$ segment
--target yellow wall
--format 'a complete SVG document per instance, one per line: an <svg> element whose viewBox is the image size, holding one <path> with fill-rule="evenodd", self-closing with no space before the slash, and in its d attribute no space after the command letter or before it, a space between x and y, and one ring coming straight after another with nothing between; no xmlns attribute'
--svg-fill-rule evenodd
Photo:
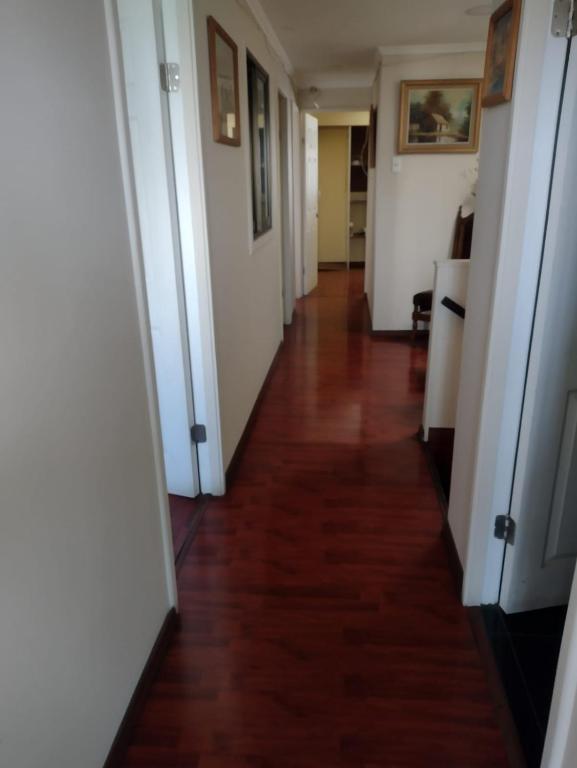
<svg viewBox="0 0 577 768"><path fill-rule="evenodd" d="M319 262L346 262L349 231L348 188L349 180L349 129L345 127L319 127L319 189L318 254Z"/></svg>

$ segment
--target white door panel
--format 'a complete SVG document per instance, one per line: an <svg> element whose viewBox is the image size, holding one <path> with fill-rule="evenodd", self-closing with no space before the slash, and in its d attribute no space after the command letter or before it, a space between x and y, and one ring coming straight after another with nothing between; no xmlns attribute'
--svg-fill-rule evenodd
<svg viewBox="0 0 577 768"><path fill-rule="evenodd" d="M194 422L188 343L182 314L183 302L180 273L180 247L176 227L174 181L169 171L172 160L169 139L166 131L165 96L159 86L159 61L154 14L161 8L151 0L119 0L118 5L137 202L142 241L147 292L167 484L170 493L192 497L199 493L198 471L195 447L190 438L190 427Z"/></svg>
<svg viewBox="0 0 577 768"><path fill-rule="evenodd" d="M577 432L577 217L574 212L577 195L577 155L574 138L577 130L577 55L572 53L564 95L542 268L528 372L511 509L511 514L516 523L515 543L506 548L500 604L506 612L529 610L567 603L577 554L577 454L575 447Z"/></svg>
<svg viewBox="0 0 577 768"><path fill-rule="evenodd" d="M303 236L304 291L305 295L309 293L316 287L318 280L318 120L309 114L304 114L304 217Z"/></svg>

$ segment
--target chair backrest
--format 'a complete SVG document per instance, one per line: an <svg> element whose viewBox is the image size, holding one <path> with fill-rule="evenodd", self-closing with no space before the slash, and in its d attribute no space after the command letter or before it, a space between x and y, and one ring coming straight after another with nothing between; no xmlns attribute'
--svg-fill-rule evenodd
<svg viewBox="0 0 577 768"><path fill-rule="evenodd" d="M474 212L465 217L462 216L462 208L460 205L455 226L452 254L451 259L470 259L474 217Z"/></svg>

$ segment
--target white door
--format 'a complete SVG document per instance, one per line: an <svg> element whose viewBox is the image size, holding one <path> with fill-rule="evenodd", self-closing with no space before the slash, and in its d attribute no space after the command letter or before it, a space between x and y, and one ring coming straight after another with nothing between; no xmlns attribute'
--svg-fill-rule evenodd
<svg viewBox="0 0 577 768"><path fill-rule="evenodd" d="M568 603L577 552L577 217L574 212L577 195L577 150L575 140L577 129L577 54L573 45L565 88L551 193L550 206L526 387L510 516L516 522L515 543L506 547L500 603L505 612L524 611Z"/></svg>
<svg viewBox="0 0 577 768"><path fill-rule="evenodd" d="M295 280L293 231L292 192L292 176L290 172L292 151L292 110L287 98L278 92L279 158L280 199L282 224L282 277L283 317L285 326L292 324L295 298Z"/></svg>
<svg viewBox="0 0 577 768"><path fill-rule="evenodd" d="M160 89L158 48L162 38L154 22L161 12L160 5L152 0L118 0L118 4L131 142L151 330L168 493L192 497L199 493L198 465L195 446L191 439L190 428L194 421L190 360L187 336L183 318L185 317L171 152L167 115L167 94Z"/></svg>
<svg viewBox="0 0 577 768"><path fill-rule="evenodd" d="M318 281L318 120L311 115L305 113L304 118L304 207L303 244L303 267L304 275L303 286L305 295L312 291L316 286Z"/></svg>

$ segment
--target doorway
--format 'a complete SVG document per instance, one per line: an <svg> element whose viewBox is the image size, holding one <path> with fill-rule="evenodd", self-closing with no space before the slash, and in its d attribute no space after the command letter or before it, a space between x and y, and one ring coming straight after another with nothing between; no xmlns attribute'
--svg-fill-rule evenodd
<svg viewBox="0 0 577 768"><path fill-rule="evenodd" d="M135 196L142 251L148 315L150 324L153 360L165 473L171 517L174 552L177 561L198 525L203 508L197 446L197 440L204 438L195 421L191 354L188 332L188 312L186 296L170 108L168 102L170 87L159 67L166 59L165 45L174 23L175 5L161 0L118 0L117 5Z"/></svg>
<svg viewBox="0 0 577 768"><path fill-rule="evenodd" d="M369 112L316 112L315 116L318 122L318 270L364 268L367 213Z"/></svg>

